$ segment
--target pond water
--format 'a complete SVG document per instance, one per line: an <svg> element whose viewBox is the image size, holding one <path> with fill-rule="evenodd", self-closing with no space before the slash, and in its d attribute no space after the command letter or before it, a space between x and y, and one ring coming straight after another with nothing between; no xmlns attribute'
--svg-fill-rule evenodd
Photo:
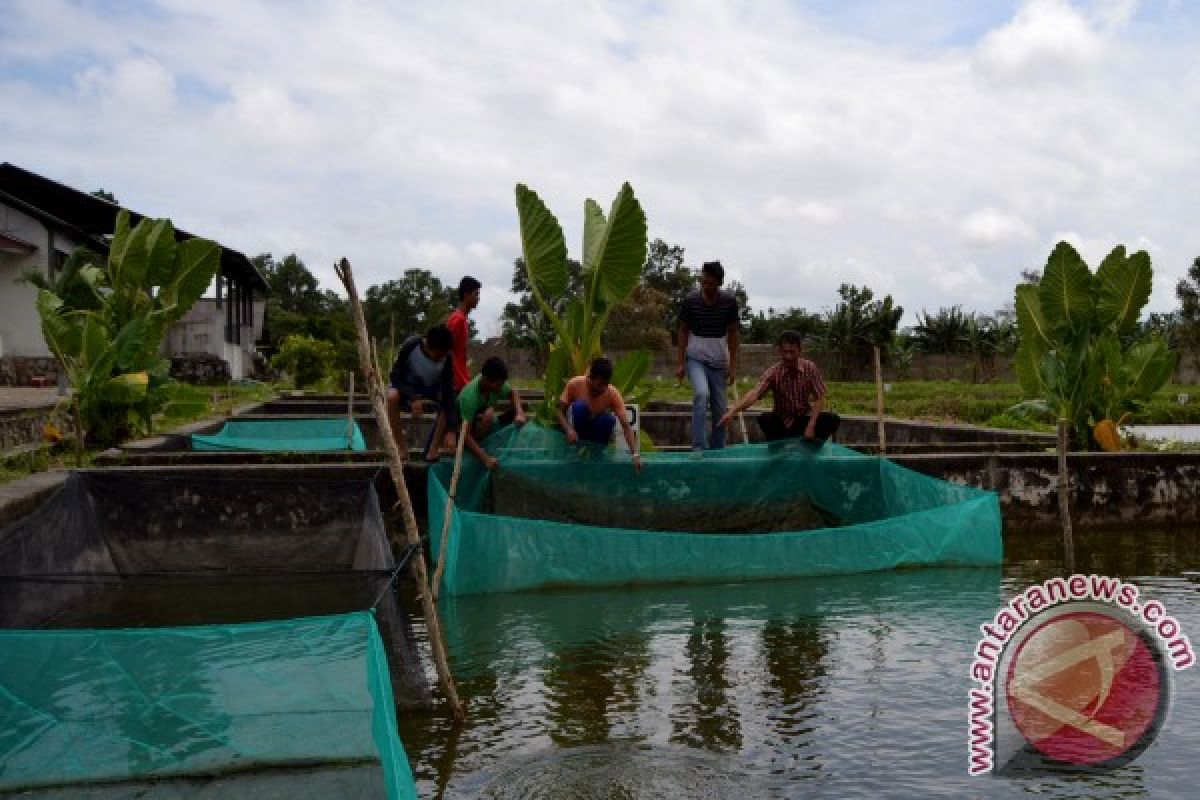
<svg viewBox="0 0 1200 800"><path fill-rule="evenodd" d="M1013 796L1080 797L1193 797L1198 776L1193 745L1200 735L1200 667L1175 674L1173 708L1158 738L1135 762L1101 775L1037 773L1018 778L967 776L967 675L981 624L990 620L1002 603L1032 583L1061 574L1056 537L1007 536L1004 568L908 571L756 583L517 593L443 599L443 612L454 671L469 707L467 723L455 729L446 715L404 715L400 732L424 797L547 798L673 798ZM1138 583L1146 596L1160 599L1196 642L1200 638L1200 539L1195 532L1090 533L1077 538L1080 571L1114 575Z"/></svg>

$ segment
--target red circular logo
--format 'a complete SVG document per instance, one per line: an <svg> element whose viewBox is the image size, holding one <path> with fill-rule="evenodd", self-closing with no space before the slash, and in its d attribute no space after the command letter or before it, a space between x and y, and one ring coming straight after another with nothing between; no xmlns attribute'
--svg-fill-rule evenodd
<svg viewBox="0 0 1200 800"><path fill-rule="evenodd" d="M1019 645L1006 676L1006 693L1012 721L1024 738L1045 755L1062 762L1084 765L1100 765L1122 756L1154 736L1168 695L1157 657L1142 637L1119 618L1095 611L1077 611L1056 616L1039 626Z"/></svg>

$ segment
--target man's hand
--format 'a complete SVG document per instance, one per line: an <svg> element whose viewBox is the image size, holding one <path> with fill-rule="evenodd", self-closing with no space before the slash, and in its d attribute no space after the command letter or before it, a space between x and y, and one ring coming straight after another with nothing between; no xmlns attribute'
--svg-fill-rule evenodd
<svg viewBox="0 0 1200 800"><path fill-rule="evenodd" d="M638 453L634 453L632 459L633 457L633 462L635 473L641 473L643 466L642 456Z"/></svg>
<svg viewBox="0 0 1200 800"><path fill-rule="evenodd" d="M429 463L436 463L440 458L442 454L440 449L435 445L425 454L425 460Z"/></svg>
<svg viewBox="0 0 1200 800"><path fill-rule="evenodd" d="M731 422L735 412L732 410L727 410L717 422L717 427L724 427Z"/></svg>
<svg viewBox="0 0 1200 800"><path fill-rule="evenodd" d="M727 384L731 386L735 385L736 381L736 368L731 365L728 371L727 376Z"/></svg>
<svg viewBox="0 0 1200 800"><path fill-rule="evenodd" d="M573 445L578 442L578 435L573 428L568 428L565 433L567 443Z"/></svg>
<svg viewBox="0 0 1200 800"><path fill-rule="evenodd" d="M815 417L809 423L806 427L804 433L804 437L811 440L816 438L815 423Z"/></svg>
<svg viewBox="0 0 1200 800"><path fill-rule="evenodd" d="M499 464L498 460L494 457L490 456L486 456L483 462L485 466L489 471L493 471L498 468Z"/></svg>
<svg viewBox="0 0 1200 800"><path fill-rule="evenodd" d="M684 379L686 372L684 364L679 364L676 371L677 382L682 383Z"/></svg>
<svg viewBox="0 0 1200 800"><path fill-rule="evenodd" d="M519 427L524 426L526 422L526 416L523 411L515 415L514 420L514 424Z"/></svg>
<svg viewBox="0 0 1200 800"><path fill-rule="evenodd" d="M420 417L424 411L424 404L421 398L414 398L411 402L410 407L411 413L414 418Z"/></svg>

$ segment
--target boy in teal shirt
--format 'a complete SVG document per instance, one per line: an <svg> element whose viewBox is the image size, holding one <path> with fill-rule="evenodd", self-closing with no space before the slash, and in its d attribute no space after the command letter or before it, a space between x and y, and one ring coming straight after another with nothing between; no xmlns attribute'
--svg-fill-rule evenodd
<svg viewBox="0 0 1200 800"><path fill-rule="evenodd" d="M525 424L525 416L517 391L507 383L508 371L502 359L493 356L487 359L482 366L481 373L464 386L458 395L458 405L461 419L470 423L466 431L465 446L491 470L496 468L498 461L484 451L478 441L487 436L497 424L495 406L508 398L513 407L512 420L518 426ZM508 421L502 417L499 422Z"/></svg>

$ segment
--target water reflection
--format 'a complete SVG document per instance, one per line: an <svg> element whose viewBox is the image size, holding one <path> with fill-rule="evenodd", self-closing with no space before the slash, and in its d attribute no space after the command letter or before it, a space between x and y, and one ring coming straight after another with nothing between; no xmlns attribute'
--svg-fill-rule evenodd
<svg viewBox="0 0 1200 800"><path fill-rule="evenodd" d="M470 704L468 722L455 734L443 717L402 716L401 732L423 796L557 798L875 797L980 796L998 797L1191 796L1194 792L1191 745L1200 735L1199 696L1192 671L1176 675L1174 707L1161 736L1137 761L1114 773L1096 776L1035 771L980 781L966 776L966 699L969 661L983 623L1014 593L1061 571L1057 537L1009 535L1004 569L926 570L738 584L645 587L518 593L443 599L443 612L455 673ZM1194 532L1084 532L1076 539L1080 568L1133 580L1170 609L1194 640L1200 637L1199 543Z"/></svg>

